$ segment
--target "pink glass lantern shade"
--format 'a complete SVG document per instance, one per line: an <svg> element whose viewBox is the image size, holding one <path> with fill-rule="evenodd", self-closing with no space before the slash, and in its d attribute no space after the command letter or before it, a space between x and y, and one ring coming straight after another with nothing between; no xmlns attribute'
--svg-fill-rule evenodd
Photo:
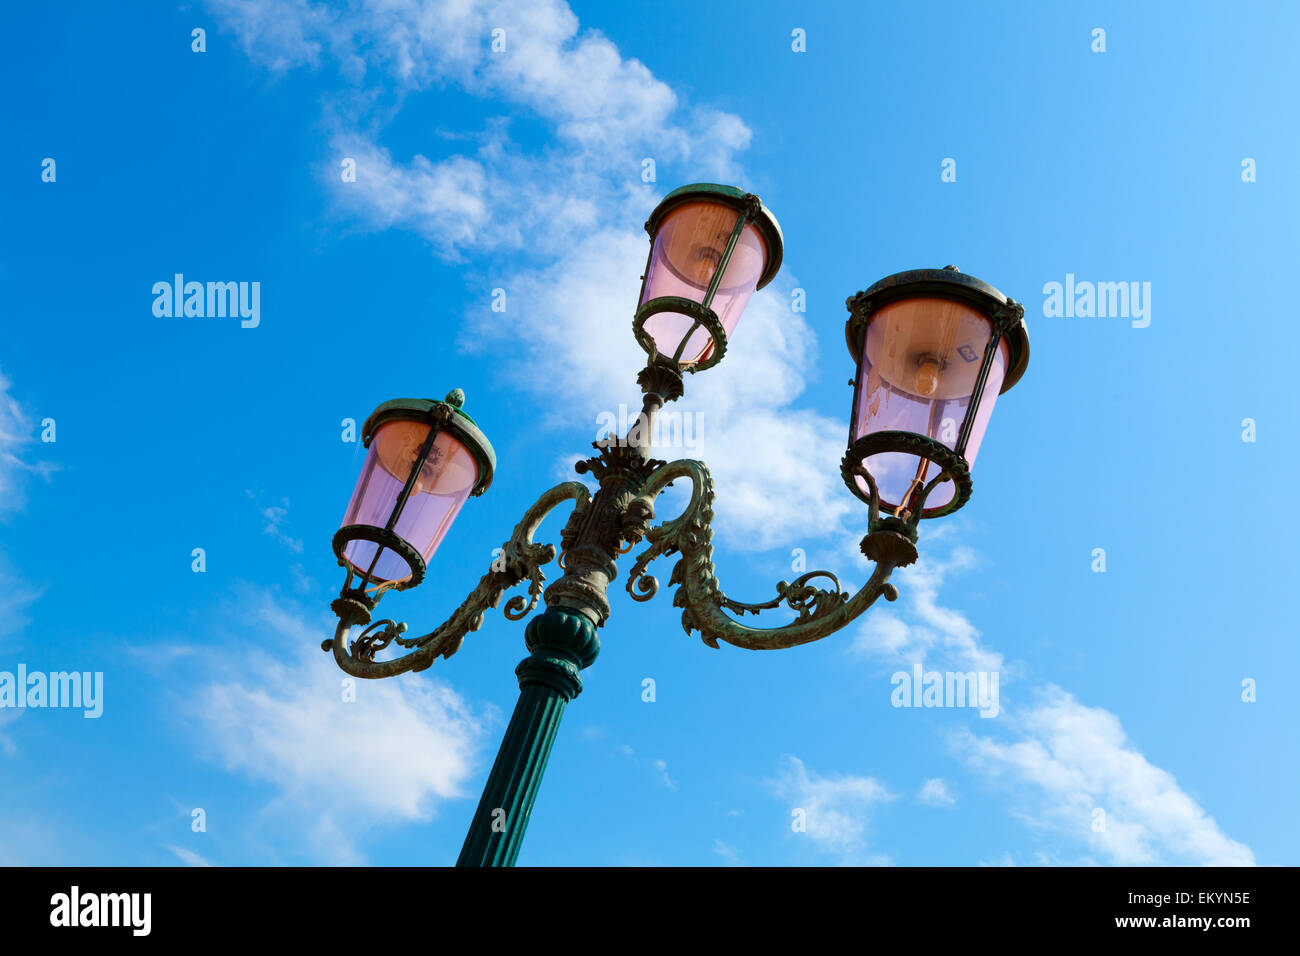
<svg viewBox="0 0 1300 956"><path fill-rule="evenodd" d="M416 480L391 529L428 562L467 499L477 479L477 467L468 449L447 432L437 434ZM427 424L400 420L381 425L373 440L342 524L386 527L431 427ZM377 584L406 578L413 571L397 553L370 540L354 540L346 546L343 556L355 570Z"/></svg>
<svg viewBox="0 0 1300 956"><path fill-rule="evenodd" d="M348 571L361 577L361 590L403 589L421 582L425 569L469 496L485 491L495 466L495 455L485 437L460 407L464 395L457 389L444 401L401 399L381 405L363 426L363 439L369 448L335 542L335 552Z"/></svg>
<svg viewBox="0 0 1300 956"><path fill-rule="evenodd" d="M665 219L655 240L640 304L656 298L673 296L703 303L737 219L737 212L728 207L698 201L677 208ZM745 225L709 305L730 337L761 276L767 255L764 241L754 224ZM644 325L661 354L674 357L680 353L679 366L689 366L708 358L713 350L712 338L706 329L697 326L694 318L679 312L668 311L652 314Z"/></svg>
<svg viewBox="0 0 1300 956"><path fill-rule="evenodd" d="M999 393L1013 386L1027 364L1028 344L1020 307L986 284L950 269L922 270L892 276L850 300L849 346L858 364L850 428L848 461L856 457L876 482L882 512L896 514L912 509L922 490L939 478L925 498L921 517L933 517L959 508L970 494L969 472L978 454ZM863 500L871 501L871 487L862 475L854 473L849 487Z"/></svg>
<svg viewBox="0 0 1300 956"><path fill-rule="evenodd" d="M674 361L678 368L692 371L712 365L720 358L714 336L720 336L724 342L731 336L752 294L771 280L779 267L781 252L780 227L756 198L733 187L699 184L675 190L656 208L647 225L653 239L638 309L639 336L646 348Z"/></svg>

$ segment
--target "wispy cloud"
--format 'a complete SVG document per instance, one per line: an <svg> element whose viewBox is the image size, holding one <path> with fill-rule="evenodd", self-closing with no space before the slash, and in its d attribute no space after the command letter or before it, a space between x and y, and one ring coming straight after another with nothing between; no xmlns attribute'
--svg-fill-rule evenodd
<svg viewBox="0 0 1300 956"><path fill-rule="evenodd" d="M909 667L917 661L935 669L1001 671L1004 686L1019 677L1031 702L1023 706L1004 695L996 729L977 734L964 728L949 735L950 749L970 768L1009 788L1017 815L1038 832L1065 838L1077 855L1054 855L1052 863L1101 861L1116 864L1253 864L1252 850L1225 835L1211 817L1179 787L1173 775L1149 762L1127 738L1119 718L1105 709L1087 707L1056 685L1033 682L1022 666L1008 666L1001 654L987 647L969 617L941 602L940 592L953 576L973 568L977 563L971 550L951 543L951 532L930 539L925 558L895 576L902 596L895 610L878 609L861 624L853 649L890 667Z"/></svg>
<svg viewBox="0 0 1300 956"><path fill-rule="evenodd" d="M35 584L20 574L2 550L0 553L0 639L22 632L30 622L28 610L44 593L46 588L45 584Z"/></svg>
<svg viewBox="0 0 1300 956"><path fill-rule="evenodd" d="M678 789L678 784L669 774L666 760L659 758L647 759L639 756L634 748L624 742L615 746L612 751L634 762L637 766L647 768L653 771L656 778L663 786L673 790ZM583 730L583 737L593 742L603 741L607 735L602 731L592 728Z"/></svg>
<svg viewBox="0 0 1300 956"><path fill-rule="evenodd" d="M792 820L801 821L805 827L803 833L822 850L849 864L880 864L889 862L886 856L869 851L866 838L872 813L876 807L896 798L881 782L871 777L847 775L824 777L809 771L798 757L787 756L783 759L779 777L769 782L770 789L790 804Z"/></svg>
<svg viewBox="0 0 1300 956"><path fill-rule="evenodd" d="M957 734L953 746L970 764L1008 782L1022 810L1033 823L1071 837L1102 862L1118 865L1252 865L1255 857L1249 847L1227 837L1208 814L1179 787L1173 775L1151 764L1129 741L1117 716L1103 709L1087 707L1059 687L1050 684L1036 690L1034 704L1015 715L1011 740L961 730Z"/></svg>
<svg viewBox="0 0 1300 956"><path fill-rule="evenodd" d="M0 520L25 508L28 480L32 475L47 480L59 468L56 464L40 460L33 452L35 419L11 393L11 382L0 371ZM28 623L27 609L44 593L44 586L31 582L14 567L4 552L0 550L0 638L21 631Z"/></svg>
<svg viewBox="0 0 1300 956"><path fill-rule="evenodd" d="M264 592L249 592L240 597L243 640L233 637L220 656L209 652L181 660L201 663L205 678L175 706L191 720L204 753L227 769L273 786L278 796L264 811L280 832L291 834L307 854L323 862L352 864L364 861L355 841L372 826L430 819L443 802L466 796L465 785L473 771L485 729L484 720L447 684L426 675L407 680L355 681L340 673L331 656L319 650L328 625L313 626L311 612ZM238 648L239 669L229 664L232 648Z"/></svg>
<svg viewBox="0 0 1300 956"><path fill-rule="evenodd" d="M655 759L651 764L658 773L662 784L670 789L676 790L678 787L677 783L670 776L668 770L667 762L662 759Z"/></svg>
<svg viewBox="0 0 1300 956"><path fill-rule="evenodd" d="M278 73L296 66L335 66L349 87L402 95L446 84L458 86L476 97L500 100L548 122L557 140L588 157L590 164L611 166L648 140L657 141L661 155L673 160L717 165L748 143L749 131L737 117L706 107L684 108L677 94L638 60L623 57L616 45L598 31L581 28L577 17L564 0L488 0L478 3L452 3L435 0L361 0L342 9L318 3L271 0L209 0L208 7L225 28L232 30L249 57ZM373 96L364 102L373 111L383 107Z"/></svg>
<svg viewBox="0 0 1300 956"><path fill-rule="evenodd" d="M925 781L918 793L917 800L923 804L935 807L949 807L955 805L956 797L951 792L945 780L941 778L933 778Z"/></svg>
<svg viewBox="0 0 1300 956"><path fill-rule="evenodd" d="M188 849L169 844L164 847L173 854L185 864L191 867L210 867L213 865L199 854Z"/></svg>
<svg viewBox="0 0 1300 956"><path fill-rule="evenodd" d="M864 619L857 632L853 646L855 651L882 660L890 667L920 663L930 666L961 671L973 670L1013 674L1003 656L981 642L979 631L963 613L942 604L939 599L940 589L953 577L977 566L977 558L971 549L936 534L927 534L924 549L916 564L897 572L893 578L905 599L893 607L876 607Z"/></svg>
<svg viewBox="0 0 1300 956"><path fill-rule="evenodd" d="M738 850L720 839L715 838L713 847L714 853L721 857L725 866L735 867L746 866Z"/></svg>
<svg viewBox="0 0 1300 956"><path fill-rule="evenodd" d="M292 552L302 554L304 550L304 542L288 535L284 529L287 523L290 504L289 499L282 498L279 505L263 507L260 501L260 495L252 490L245 490L248 496L257 507L260 515L266 522L263 528L263 533L269 536Z"/></svg>
<svg viewBox="0 0 1300 956"><path fill-rule="evenodd" d="M458 262L466 254L511 253L510 260L490 268L478 261L483 307L467 311L460 345L468 352L511 341L502 375L523 392L544 387L549 425L594 432L596 414L635 397L635 373L645 361L629 330L647 248L640 223L665 189L641 180L644 158L678 182L713 180L746 184L739 158L752 136L742 118L683 98L597 31L582 29L569 6L558 0L511 0L459 5L419 2L358 3L341 12L311 3L210 2L217 20L234 32L250 57L273 70L338 67L341 104L325 117L332 139L326 169L338 210L364 229L402 228L426 239L443 258ZM832 532L853 509L837 478L843 423L794 406L811 373L816 337L777 285L752 299L724 364L692 381L679 411L705 415L697 455L706 458L726 496L718 509L718 530L734 548L765 548ZM528 150L512 141L505 120L490 120L482 131L445 131L430 138L424 153L398 157L382 141L384 128L398 109L419 110L413 93L447 83L548 125L553 135L545 148ZM343 182L337 166L344 156L357 161L356 182ZM491 312L489 291L505 289L506 312ZM504 50L493 51L493 30L504 30Z"/></svg>
<svg viewBox="0 0 1300 956"><path fill-rule="evenodd" d="M59 469L56 463L36 459L31 450L36 442L33 430L36 424L34 418L11 393L11 381L0 371L0 519L7 512L21 511L26 503L26 485L28 477L34 475L46 480Z"/></svg>

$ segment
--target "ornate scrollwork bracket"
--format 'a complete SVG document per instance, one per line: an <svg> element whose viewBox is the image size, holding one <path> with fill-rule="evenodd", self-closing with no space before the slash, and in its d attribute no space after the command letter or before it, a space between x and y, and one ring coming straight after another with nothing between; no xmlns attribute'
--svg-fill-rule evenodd
<svg viewBox="0 0 1300 956"><path fill-rule="evenodd" d="M369 594L350 587L351 575L332 607L340 618L334 638L323 642L322 650L332 651L339 666L350 675L366 678L382 678L409 671L426 670L438 656L448 658L459 649L467 633L480 629L487 609L497 607L506 590L528 580L528 597L521 594L511 597L502 610L507 620L520 621L537 607L546 578L542 568L556 558L556 547L531 540L544 518L564 501L575 501L575 510L586 511L592 498L587 488L578 482L565 482L546 491L526 512L496 558L470 594L443 624L431 632L412 638L404 637L407 625L388 620L371 623L371 614L382 593ZM411 652L390 660L376 661L375 655L394 644ZM365 627L355 639L347 640L354 625Z"/></svg>
<svg viewBox="0 0 1300 956"><path fill-rule="evenodd" d="M704 643L717 649L720 641L753 650L786 648L814 641L840 630L864 612L880 597L895 601L899 592L888 580L894 569L916 561L916 517L908 521L895 517L880 518L873 502L868 533L861 543L862 552L877 565L868 582L853 596L842 590L838 578L830 572L814 571L777 585L777 598L761 603L744 603L728 597L719 585L712 558L713 481L704 463L682 459L658 468L647 478L641 495L651 503L671 480L687 477L693 484L692 498L680 516L646 530L647 547L637 558L628 578L627 589L634 600L647 601L658 592L659 582L645 570L660 555L680 554L669 579L669 586L678 586L672 604L683 609L682 625L687 634L698 630ZM727 612L756 614L783 606L798 613L794 621L775 628L752 628L733 619ZM832 585L827 589L811 583L822 578ZM864 468L862 473L874 492L874 481Z"/></svg>
<svg viewBox="0 0 1300 956"><path fill-rule="evenodd" d="M467 633L480 628L487 609L497 607L505 591L528 580L528 594L511 597L503 611L508 619L518 621L533 611L543 596L549 607L584 616L598 628L610 614L605 589L617 574L616 557L643 541L648 545L636 558L626 584L632 599L643 603L656 595L660 584L646 569L659 556L679 554L668 581L686 633L699 632L704 643L716 649L723 642L752 650L786 648L818 640L844 628L882 597L893 602L899 594L889 579L894 569L915 562L918 513L880 516L876 483L861 461L846 462L846 474L868 484L869 532L861 541L861 551L876 566L867 583L851 596L832 572L812 571L776 585L776 598L752 603L730 598L720 587L713 562L712 525L715 495L712 477L703 462L686 459L665 463L649 458L640 445L611 441L596 444L600 455L580 462L577 469L601 481L595 499L583 484L568 481L545 492L523 517L492 566L458 608L439 628L418 637L406 637L406 625L390 620L370 621L379 596L346 586L333 606L340 619L334 638L323 643L344 671L357 677L376 678L428 668L437 657L449 657L459 649ZM545 589L543 567L556 558L556 547L531 540L546 515L565 500L575 504L561 535L563 577ZM678 517L653 526L655 499L678 477L692 482L691 500ZM795 620L778 627L752 628L730 616L756 615L783 607L795 613ZM375 659L392 646L410 651L389 661ZM351 642L347 637L358 624L364 628Z"/></svg>

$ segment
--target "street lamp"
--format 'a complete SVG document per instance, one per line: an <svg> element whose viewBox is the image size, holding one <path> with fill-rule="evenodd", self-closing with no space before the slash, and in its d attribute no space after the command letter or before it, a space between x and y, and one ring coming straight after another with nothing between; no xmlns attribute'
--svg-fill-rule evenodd
<svg viewBox="0 0 1300 956"><path fill-rule="evenodd" d="M1022 307L988 284L948 266L941 270L914 270L891 275L847 300L846 341L857 364L848 449L844 463L844 479L853 493L899 516L913 513L925 519L951 513L967 502L971 493L970 472L998 396L1018 382L1028 362L1029 346Z"/></svg>
<svg viewBox="0 0 1300 956"><path fill-rule="evenodd" d="M632 331L648 358L637 380L643 394L642 411L627 433L593 443L598 453L574 466L599 481L594 497L581 482L564 482L548 490L527 510L476 587L441 626L419 637L407 637L405 623L371 618L385 592L415 587L466 499L487 490L496 463L491 444L464 410L465 395L458 388L441 401L404 399L381 404L362 427L368 454L333 548L348 577L332 607L340 620L334 637L322 643L346 673L372 679L428 668L437 657L450 657L510 588L528 581L527 595L513 595L502 609L508 620L522 620L545 598L546 610L530 619L524 632L529 655L516 668L521 693L458 860L458 866L512 865L516 859L564 709L581 691L580 671L594 663L600 647L597 632L609 619L608 587L618 574L617 559L645 541L627 576L626 589L635 601L650 601L660 588L647 566L661 555L679 554L670 579L685 629L716 649L721 642L749 649L787 649L841 630L881 597L897 599L892 570L915 562L918 521L954 511L970 498L970 470L997 397L1022 375L1029 353L1022 308L992 287L951 267L892 275L850 299L846 338L857 367L849 440L841 469L845 483L869 507L861 550L876 566L866 585L850 596L831 572L815 571L776 585L776 598L760 603L737 602L720 589L712 559L713 481L704 463L686 458L669 463L652 458L650 440L657 411L684 393L684 377L717 365L751 295L774 278L782 257L781 227L757 197L732 187L698 183L669 193L645 223L652 243ZM573 510L560 533L559 578L547 587L542 568L558 558L555 546L532 541L546 514L568 500ZM692 498L679 516L655 525L654 503L671 480L689 479ZM734 618L784 606L797 614L784 626L755 629Z"/></svg>
<svg viewBox="0 0 1300 956"><path fill-rule="evenodd" d="M362 443L369 449L342 524L334 536L333 550L348 576L332 607L343 624L368 624L372 610L386 591L411 589L423 581L428 563L468 497L481 495L490 484L495 467L495 453L487 439L463 408L465 394L456 388L443 401L402 399L384 402L369 416L362 428ZM344 669L359 676L376 677L408 669L394 665L360 674L350 662L360 660L372 665L378 638L370 631L353 644L350 655L338 659Z"/></svg>
<svg viewBox="0 0 1300 956"><path fill-rule="evenodd" d="M782 253L782 234L775 218L756 197L736 188L711 184L697 184L674 190L655 208L645 226L652 239L639 305L634 318L634 335L654 361L695 373L716 365L723 357L727 341L752 293L770 282L779 269Z"/></svg>

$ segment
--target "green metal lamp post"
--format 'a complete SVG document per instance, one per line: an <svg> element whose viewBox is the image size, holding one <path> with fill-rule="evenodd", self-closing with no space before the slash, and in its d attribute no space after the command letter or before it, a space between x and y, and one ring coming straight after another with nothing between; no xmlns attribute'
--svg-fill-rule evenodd
<svg viewBox="0 0 1300 956"><path fill-rule="evenodd" d="M624 437L608 436L576 470L599 481L594 497L580 482L564 482L548 490L526 511L490 569L443 625L420 637L406 637L406 624L371 618L384 593L414 588L465 501L487 490L496 464L492 446L464 408L464 394L457 389L442 401L403 399L381 404L362 427L368 454L333 549L348 576L332 608L340 620L334 637L322 644L347 674L373 679L426 669L437 657L450 657L510 588L528 581L527 595L511 596L502 610L510 621L522 620L545 598L546 609L528 622L524 635L529 654L516 668L520 695L458 860L458 866L509 866L518 854L565 707L583 689L579 672L595 662L610 609L607 593L620 556L645 541L627 577L626 590L636 602L654 598L659 584L646 570L659 555L680 554L670 576L684 627L715 649L720 642L755 650L795 647L840 631L881 597L897 599L891 572L916 560L917 523L961 508L971 495L970 471L998 395L1019 380L1029 357L1022 308L992 287L953 268L898 273L848 299L847 343L857 365L848 446L840 472L849 489L869 506L861 552L877 566L864 587L850 596L831 572L815 571L776 585L776 598L756 604L732 600L720 589L712 560L713 481L704 463L687 459L667 463L651 457L651 438L657 411L684 394L684 376L716 366L751 295L776 276L784 248L779 224L757 197L732 187L698 183L670 192L646 221L651 247L632 331L649 358L637 380L643 394L642 412ZM546 588L543 568L558 557L555 546L532 541L545 516L565 501L573 506L560 535L559 578ZM692 482L692 499L678 517L655 525L654 501L675 478ZM795 620L777 628L752 628L732 618L783 606L798 613Z"/></svg>

